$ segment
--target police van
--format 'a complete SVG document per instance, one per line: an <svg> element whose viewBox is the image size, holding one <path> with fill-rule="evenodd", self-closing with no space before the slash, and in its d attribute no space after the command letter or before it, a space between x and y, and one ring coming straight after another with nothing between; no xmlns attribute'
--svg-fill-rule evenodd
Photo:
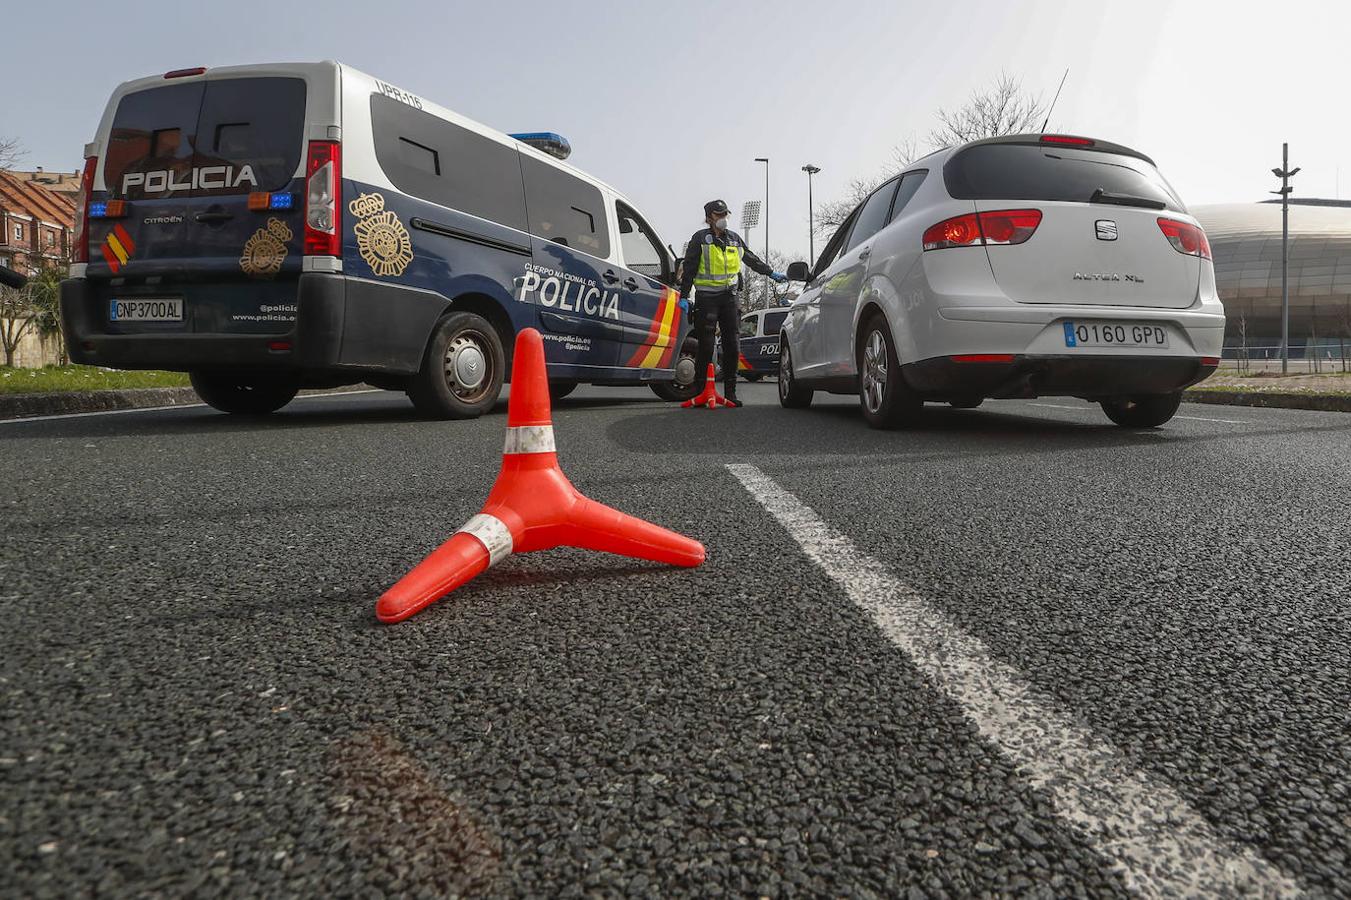
<svg viewBox="0 0 1351 900"><path fill-rule="evenodd" d="M788 314L787 308L771 309L753 311L741 317L739 329L739 374L752 382L777 373L779 365L779 336Z"/></svg>
<svg viewBox="0 0 1351 900"><path fill-rule="evenodd" d="M301 388L364 383L406 392L419 412L439 418L476 417L493 406L510 371L514 335L525 326L542 331L554 396L562 396L581 383L649 386L664 399L679 400L694 393L693 341L678 304L673 254L631 202L612 188L563 162L571 148L555 133L504 135L390 84L333 62L186 69L126 83L115 89L86 157L72 276L62 284L62 315L72 361L117 368L185 370L203 401L227 413L269 413L287 404Z"/></svg>

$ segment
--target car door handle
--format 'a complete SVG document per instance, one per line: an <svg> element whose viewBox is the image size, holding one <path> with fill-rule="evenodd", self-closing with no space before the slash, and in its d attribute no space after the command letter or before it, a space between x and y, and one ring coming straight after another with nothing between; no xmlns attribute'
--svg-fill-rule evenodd
<svg viewBox="0 0 1351 900"><path fill-rule="evenodd" d="M231 213L223 211L205 211L195 215L195 220L200 223L209 224L225 222L233 218Z"/></svg>
<svg viewBox="0 0 1351 900"><path fill-rule="evenodd" d="M638 281L634 277L629 277L623 280L623 284L629 291L637 291L640 286Z"/></svg>
<svg viewBox="0 0 1351 900"><path fill-rule="evenodd" d="M613 284L619 281L618 275L612 270L606 270L603 274L603 278L608 284Z"/></svg>

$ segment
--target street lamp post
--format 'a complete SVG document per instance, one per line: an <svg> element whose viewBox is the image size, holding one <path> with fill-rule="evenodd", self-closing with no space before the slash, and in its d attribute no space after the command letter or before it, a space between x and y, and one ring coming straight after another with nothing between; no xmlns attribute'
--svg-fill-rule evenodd
<svg viewBox="0 0 1351 900"><path fill-rule="evenodd" d="M1288 214L1289 196L1293 189L1288 182L1301 168L1290 169L1288 158L1288 143L1282 143L1282 166L1271 170L1274 175L1282 180L1281 190L1272 192L1281 197L1282 211L1282 374L1288 374L1289 350L1289 306L1288 283Z"/></svg>
<svg viewBox="0 0 1351 900"><path fill-rule="evenodd" d="M815 265L814 246L814 213L812 193L812 176L821 171L820 168L808 163L801 168L806 173L808 178L809 198L809 255L808 266Z"/></svg>
<svg viewBox="0 0 1351 900"><path fill-rule="evenodd" d="M761 162L765 164L765 191L764 208L765 264L769 265L769 234L768 230L769 214L769 158L755 158L755 162ZM764 282L765 287L764 291L765 307L769 306L770 291L769 280L765 277Z"/></svg>

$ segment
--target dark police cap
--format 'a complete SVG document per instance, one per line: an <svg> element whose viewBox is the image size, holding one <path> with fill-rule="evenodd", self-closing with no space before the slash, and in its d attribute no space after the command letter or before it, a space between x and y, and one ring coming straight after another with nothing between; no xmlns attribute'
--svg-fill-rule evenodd
<svg viewBox="0 0 1351 900"><path fill-rule="evenodd" d="M714 200L705 204L704 208L706 216L716 214L729 213L729 208L723 200Z"/></svg>

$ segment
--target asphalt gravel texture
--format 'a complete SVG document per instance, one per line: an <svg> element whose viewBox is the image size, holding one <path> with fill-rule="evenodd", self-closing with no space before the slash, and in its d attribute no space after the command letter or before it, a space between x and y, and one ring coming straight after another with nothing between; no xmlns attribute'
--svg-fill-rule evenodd
<svg viewBox="0 0 1351 900"><path fill-rule="evenodd" d="M1094 407L1072 400L993 402L971 412L934 407L914 430L870 431L850 398L821 396L810 411L780 410L771 383L742 387L743 410L682 410L642 390L586 388L554 407L562 467L583 493L704 541L708 562L686 570L569 549L514 557L407 622L388 627L374 620L375 598L479 509L498 471L505 407L472 423L419 421L401 394L304 397L268 420L239 419L197 407L0 425L0 611L0 894L8 896L757 895L1117 897L1127 893L1119 874L800 549L723 465L753 462L1140 769L1168 783L1228 841L1252 849L1317 896L1351 896L1351 418L1341 414L1188 405L1161 430L1117 429Z"/></svg>

